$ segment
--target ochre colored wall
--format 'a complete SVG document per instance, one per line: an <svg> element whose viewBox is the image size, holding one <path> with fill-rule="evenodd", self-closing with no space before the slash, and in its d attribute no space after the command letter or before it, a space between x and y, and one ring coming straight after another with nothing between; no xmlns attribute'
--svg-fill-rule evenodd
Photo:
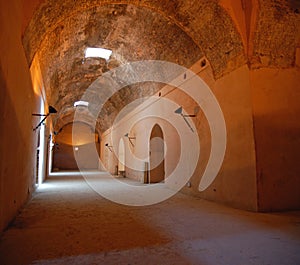
<svg viewBox="0 0 300 265"><path fill-rule="evenodd" d="M32 114L39 105L34 96L28 67L21 42L21 12L22 10L20 1L16 0L7 1L1 0L0 3L0 83L1 87L0 100L0 115L1 124L0 137L1 141L0 148L0 232L4 229L16 214L19 209L25 202L32 191L33 191L34 183L36 136L32 129Z"/></svg>
<svg viewBox="0 0 300 265"><path fill-rule="evenodd" d="M179 159L180 153L180 144L175 144L180 142L179 136L175 129L169 122L159 118L153 117L149 117L142 120L135 125L130 131L130 135L136 135L137 140L133 140L134 146L130 144L128 139L124 138L126 154L125 158L126 172L126 176L137 180L143 182L144 180L145 164L141 162L133 165L133 167L128 167L129 149L136 156L140 159L149 163L148 166L149 170L151 166L148 154L150 155L150 137L153 127L157 124L162 128L165 145L165 162L164 164L165 178L168 178L173 171L177 164Z"/></svg>
<svg viewBox="0 0 300 265"><path fill-rule="evenodd" d="M227 135L227 143L225 157L220 171L216 179L208 189L200 193L200 197L210 200L215 201L229 205L233 207L256 211L257 209L257 201L256 172L255 149L253 131L252 106L251 105L251 92L248 66L244 66L215 81L208 68L199 74L210 87L214 93L218 101L223 112L226 125Z"/></svg>
<svg viewBox="0 0 300 265"><path fill-rule="evenodd" d="M60 144L55 144L53 147L53 158L52 171L65 170L78 170L78 167L74 156L73 147L72 145L62 144L64 143L58 143Z"/></svg>
<svg viewBox="0 0 300 265"><path fill-rule="evenodd" d="M78 170L78 167L74 154L73 146L61 143L58 144L60 145L56 145L54 146L53 159L53 168L52 168L54 171L59 170ZM81 164L80 169L98 169L98 159L93 157L90 157L89 152L90 148L93 148L93 146L96 146L96 149L99 150L99 143L90 143L92 144L87 144L79 146L78 149L78 155L84 159L83 161L81 158Z"/></svg>
<svg viewBox="0 0 300 265"><path fill-rule="evenodd" d="M149 156L150 137L151 131L154 125L157 124L162 128L163 134L167 136L164 138L166 146L165 151L165 177L167 178L173 171L177 164L180 154L180 145L174 143L179 143L179 136L174 127L167 121L157 117L151 116L147 116L151 111L151 107L155 108L155 104L150 106L150 107L143 111L133 111L134 115L130 118L124 117L119 124L114 126L114 130L109 129L100 137L102 138L101 159L105 167L111 174L115 174L116 169L116 165L118 165L118 158L117 156L119 148L119 142L121 138L123 138L125 147L125 173L126 177L142 182L144 181L145 162L149 162ZM132 140L132 145L128 138L123 136L129 132L129 136L137 138ZM107 143L111 146L110 150L104 145ZM135 123L135 121L141 118L142 118L139 122ZM128 123L133 126L127 127ZM133 157L137 159L130 159Z"/></svg>
<svg viewBox="0 0 300 265"><path fill-rule="evenodd" d="M99 160L98 157L91 156L89 150L94 147L99 154L99 139L98 134L96 134L92 131L90 126L84 123L80 122L68 124L62 127L59 133L55 137L55 143L53 147L53 161L52 165L54 170L78 170L78 162L80 169L98 169ZM78 150L73 149L74 146Z"/></svg>
<svg viewBox="0 0 300 265"><path fill-rule="evenodd" d="M43 1L44 3L44 0L29 0L31 1L26 0L22 0L18 2L21 2L22 4L22 10L23 16L21 32L23 34L31 19L34 12Z"/></svg>
<svg viewBox="0 0 300 265"><path fill-rule="evenodd" d="M258 203L258 209L261 211L269 211L293 209L300 209L300 168L299 164L300 152L300 68L288 69L265 69L251 70L251 76L253 103L254 130L256 147L257 163Z"/></svg>
<svg viewBox="0 0 300 265"><path fill-rule="evenodd" d="M115 149L115 151L111 148L106 147L105 144L108 143L110 147L111 143L109 135L105 136L106 135L102 135L102 139L101 143L100 154L101 165L98 167L102 170L108 171L111 174L116 174L116 167L118 164L118 159L116 155L118 153L116 153L118 149Z"/></svg>
<svg viewBox="0 0 300 265"><path fill-rule="evenodd" d="M190 178L191 187L183 187L182 192L210 200L223 203L234 207L256 211L257 205L256 167L253 127L251 93L249 71L248 67L244 66L221 78L215 82L210 66L202 70L199 62L191 68L197 72L211 88L217 98L224 115L227 132L227 146L224 161L221 170L211 185L205 191L200 192L198 188L210 154L211 142L209 127L206 119L202 111L198 113L196 118L189 118L190 122L194 122L199 136L200 144L200 157L195 171ZM139 112L134 116L137 122L130 122L134 125L129 133L136 136L135 146L133 149L129 144L125 145L126 153L130 151L147 161L147 156L149 139L152 127L156 122L162 127L165 140L170 142L165 145L170 149L170 153L174 153L173 148L180 145L180 137L188 137L182 135L179 137L171 136L166 129L165 122L162 121L153 114L153 110L160 111L156 108L145 108L139 106L143 111ZM171 89L166 87L161 90L161 95L183 107L185 113L192 113L196 104L194 100L178 89L172 90L169 94L167 91ZM102 135L102 139L113 145L110 139L116 138L115 143L118 143L120 137L124 135L126 131L122 126L128 126L128 120L124 119L120 126L115 126L116 133L108 131ZM140 171L134 171L126 166L126 176L141 181L143 174L143 163L139 165L135 164L135 168L140 168ZM104 149L105 155L104 160L106 164L111 164L108 167L109 171L113 172L113 164L117 164L116 159L112 153ZM165 163L167 169L169 163L176 164L179 156L169 157L167 153ZM187 156L182 158L187 166L191 163L190 157ZM152 110L153 118L138 120L146 114L150 115ZM189 174L189 165L180 174ZM182 118L179 122L180 126L187 127ZM124 131L123 135L118 134L119 131ZM126 157L125 164L130 163ZM164 113L164 107L159 110ZM129 140L124 138L125 143ZM173 112L171 115L178 115Z"/></svg>

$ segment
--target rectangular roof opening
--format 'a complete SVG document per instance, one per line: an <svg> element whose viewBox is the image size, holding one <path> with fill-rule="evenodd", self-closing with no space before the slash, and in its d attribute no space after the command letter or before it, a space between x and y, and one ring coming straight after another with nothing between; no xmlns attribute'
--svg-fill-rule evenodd
<svg viewBox="0 0 300 265"><path fill-rule="evenodd" d="M100 48L96 48L88 47L85 51L85 58L102 58L106 60L108 60L110 57L112 53L112 51L108 49Z"/></svg>
<svg viewBox="0 0 300 265"><path fill-rule="evenodd" d="M87 106L89 106L89 102L83 101L77 101L74 103L74 107L81 106L89 107Z"/></svg>

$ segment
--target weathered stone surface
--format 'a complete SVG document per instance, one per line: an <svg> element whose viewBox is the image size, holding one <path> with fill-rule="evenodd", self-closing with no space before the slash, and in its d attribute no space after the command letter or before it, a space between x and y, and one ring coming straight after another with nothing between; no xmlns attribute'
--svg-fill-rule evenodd
<svg viewBox="0 0 300 265"><path fill-rule="evenodd" d="M109 0L80 0L76 1L70 0L45 0L40 6L29 24L25 33L23 41L27 56L28 61L31 62L32 58L40 46L42 41L48 33L54 31L60 23L69 17L82 13L86 11L92 13L94 9L101 8L111 4L131 4L140 7L144 7L160 14L174 23L184 30L195 42L198 46L202 48L212 67L216 78L218 78L229 71L240 66L245 63L244 52L242 45L241 39L231 19L224 9L219 6L216 0L209 1L203 0L198 1L190 0L174 0L170 1L148 0ZM140 22L129 25L128 26L138 27ZM112 11L111 16L118 15L118 11ZM174 42L178 42L178 39L174 38ZM233 61L229 65L228 61Z"/></svg>
<svg viewBox="0 0 300 265"><path fill-rule="evenodd" d="M150 59L157 59L171 61L187 67L204 55L209 61L216 79L244 64L246 60L242 43L233 20L217 0L210 1L176 0L169 1L149 0L43 0L38 7L24 33L23 42L29 64L36 53L41 59L41 64L49 102L63 113L67 109L71 112L74 101L79 100L86 88L104 73L113 68L131 61ZM257 22L252 29L254 35L253 44L253 52L248 60L252 68L267 67L290 67L295 65L295 51L300 42L300 5L298 0L260 0L258 10L251 10L257 13ZM139 96L154 93L160 86L146 84L141 87L126 87L106 103L101 111L98 121L103 129L108 128L120 109ZM89 59L83 61L84 49L89 46L99 46L112 49L113 55L110 61ZM94 102L103 97L96 92L93 96Z"/></svg>
<svg viewBox="0 0 300 265"><path fill-rule="evenodd" d="M205 55L211 63L215 76L219 77L228 71L228 61L243 58L243 49L241 41L229 17L216 1L185 1L181 0L171 1L101 1L91 0L73 1L69 0L59 1L46 0L40 6L34 15L24 35L23 41L28 61L31 62L34 54L38 53L42 70L49 104L54 105L62 114L67 108L70 112L74 101L79 100L89 85L105 72L124 63L131 61L150 59L170 61L188 67ZM98 121L103 130L108 128L121 108L138 97L150 95L156 92L160 86L151 84L123 88L120 93L107 102L101 112ZM108 63L103 60L89 59L83 60L84 51L87 46L108 48L114 51L112 57ZM236 67L241 65L243 59L230 65ZM94 94L94 100L102 95Z"/></svg>
<svg viewBox="0 0 300 265"><path fill-rule="evenodd" d="M73 103L80 99L86 90L99 76L113 68L131 61L146 60L150 59L170 61L188 67L204 55L199 48L188 35L183 32L178 26L159 14L145 8L128 5L110 5L96 7L68 18L61 22L53 31L46 35L38 51L41 68L47 93L48 102L53 105L62 113L65 109L72 110ZM133 100L141 96L151 95L157 91L156 85L149 85L145 88L138 86L128 87L121 90L119 95L114 97L106 103L100 114L99 121L102 129L108 129L120 109ZM84 52L87 47L99 47L108 48L114 51L108 63L103 59L84 58ZM105 96L105 90L98 91L88 100L95 103Z"/></svg>
<svg viewBox="0 0 300 265"><path fill-rule="evenodd" d="M260 5L257 23L257 27L254 40L254 52L252 62L254 68L259 67L284 67L282 68L290 67L295 65L295 56L296 48L300 43L300 2L296 0L261 0Z"/></svg>

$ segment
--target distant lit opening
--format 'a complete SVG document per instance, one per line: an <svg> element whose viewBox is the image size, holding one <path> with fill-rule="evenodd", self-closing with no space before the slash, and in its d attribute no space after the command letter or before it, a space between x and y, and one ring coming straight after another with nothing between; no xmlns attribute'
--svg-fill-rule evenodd
<svg viewBox="0 0 300 265"><path fill-rule="evenodd" d="M38 185L41 185L44 179L45 166L44 162L45 152L45 126L41 126L40 129L39 136L40 138L38 150ZM43 100L41 100L40 111L40 113L44 113L45 109L44 108L44 104ZM42 117L41 118L42 120Z"/></svg>
<svg viewBox="0 0 300 265"><path fill-rule="evenodd" d="M107 49L99 48L87 48L85 51L85 58L102 58L106 60L108 60L110 57L112 53L112 51Z"/></svg>
<svg viewBox="0 0 300 265"><path fill-rule="evenodd" d="M81 106L89 107L87 106L89 106L89 102L83 101L77 101L74 103L74 107Z"/></svg>

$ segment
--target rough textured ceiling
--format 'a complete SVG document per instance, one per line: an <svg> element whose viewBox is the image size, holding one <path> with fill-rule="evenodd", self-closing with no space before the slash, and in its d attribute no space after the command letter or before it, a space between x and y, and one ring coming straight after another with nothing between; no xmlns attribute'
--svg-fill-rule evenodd
<svg viewBox="0 0 300 265"><path fill-rule="evenodd" d="M128 62L149 59L155 59L171 61L189 67L203 55L198 46L177 26L160 15L145 8L139 8L129 5L109 5L95 7L67 18L45 37L37 53L44 78L45 87L49 103L59 109L61 114L73 110L74 101L80 100L83 93L93 81L107 71L117 66ZM161 86L154 84L145 84L125 88L115 95L108 101L100 114L99 123L102 130L107 129L120 109L129 102L137 98L155 93ZM87 47L100 47L111 49L113 53L108 63L103 59L84 58L84 52ZM106 91L102 93L95 93L94 97L102 98Z"/></svg>
<svg viewBox="0 0 300 265"><path fill-rule="evenodd" d="M73 105L74 101L79 99L86 88L103 73L119 65L135 60L156 59L171 61L187 67L204 56L208 59L216 79L244 64L248 61L252 67L272 66L279 67L289 67L294 65L296 48L299 43L299 0L293 0L280 1L274 0L260 0L255 28L251 28L253 36L247 49L251 46L252 50L246 59L243 45L232 19L216 0L174 0L170 1L148 0L43 0L38 7L24 33L23 40L24 47L29 64L35 55L39 59L47 93L48 102L56 107L60 111L56 121L57 129L71 121L74 110ZM98 124L101 131L107 129L120 109L129 102L141 96L153 94L161 86L157 84L142 84L144 85L127 87L115 95L113 99L108 101L99 117ZM103 47L113 49L113 56L107 64L104 60L87 59L82 64L84 49L89 46ZM82 111L82 118L94 119L88 111Z"/></svg>
<svg viewBox="0 0 300 265"><path fill-rule="evenodd" d="M262 67L278 67L283 68L295 66L295 58L296 48L300 46L300 0L261 0L259 7L257 20L253 43L253 57L250 58L253 68Z"/></svg>
<svg viewBox="0 0 300 265"><path fill-rule="evenodd" d="M29 24L24 35L23 41L28 61L31 62L34 55L39 48L42 41L48 33L52 31L68 17L75 16L86 10L90 10L111 4L132 4L139 8L144 7L153 11L170 20L188 34L203 51L210 62L217 77L228 71L228 61L238 57L237 60L243 58L243 49L241 40L231 19L224 9L219 5L217 0L174 0L168 1L152 0L77 0L45 0L39 7Z"/></svg>

